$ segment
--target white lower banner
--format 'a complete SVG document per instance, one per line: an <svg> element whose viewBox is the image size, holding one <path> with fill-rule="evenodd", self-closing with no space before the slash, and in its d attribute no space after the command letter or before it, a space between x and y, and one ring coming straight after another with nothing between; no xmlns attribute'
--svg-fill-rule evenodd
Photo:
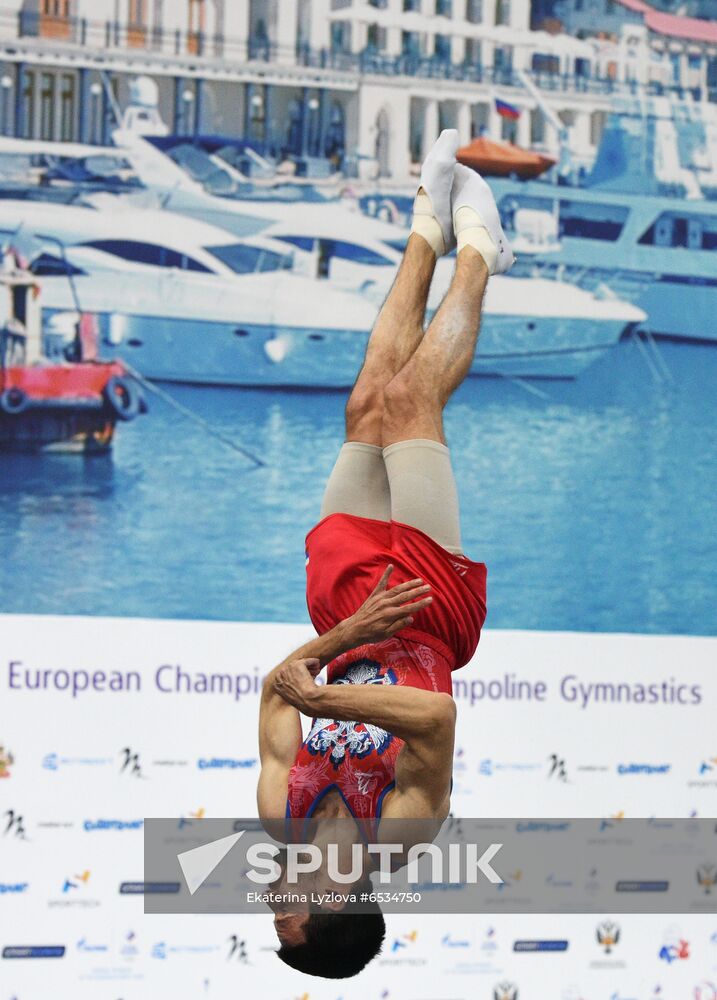
<svg viewBox="0 0 717 1000"><path fill-rule="evenodd" d="M271 916L144 915L142 826L146 817L182 817L182 822L199 822L202 817L256 815L258 697L262 678L273 665L312 634L309 626L17 616L0 616L0 1000L243 997L271 1000L419 1000L717 1000L717 918L710 915L388 916L384 953L355 980L346 983L304 978L278 962ZM601 817L614 829L624 817L709 817L717 805L717 638L486 631L475 661L453 676L458 718L452 809L460 817ZM547 877L560 886L560 870Z"/></svg>

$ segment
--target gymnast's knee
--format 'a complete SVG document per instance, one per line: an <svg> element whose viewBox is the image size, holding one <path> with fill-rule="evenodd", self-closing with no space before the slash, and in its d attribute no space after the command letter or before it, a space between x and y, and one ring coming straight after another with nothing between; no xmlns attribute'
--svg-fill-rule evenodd
<svg viewBox="0 0 717 1000"><path fill-rule="evenodd" d="M369 442L380 430L383 413L383 396L381 392L370 387L356 386L352 392L346 406L345 415L347 440L365 440Z"/></svg>

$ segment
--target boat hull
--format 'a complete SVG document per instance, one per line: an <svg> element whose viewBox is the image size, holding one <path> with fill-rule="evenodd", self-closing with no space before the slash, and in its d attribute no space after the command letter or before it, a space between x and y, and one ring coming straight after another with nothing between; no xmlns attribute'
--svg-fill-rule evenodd
<svg viewBox="0 0 717 1000"><path fill-rule="evenodd" d="M353 384L362 364L369 332L215 323L196 319L103 315L102 354L119 358L147 378L196 384L271 387L345 388ZM574 378L617 343L625 329L624 321L594 323L586 319L564 318L519 319L494 315L485 319L471 375L559 379Z"/></svg>

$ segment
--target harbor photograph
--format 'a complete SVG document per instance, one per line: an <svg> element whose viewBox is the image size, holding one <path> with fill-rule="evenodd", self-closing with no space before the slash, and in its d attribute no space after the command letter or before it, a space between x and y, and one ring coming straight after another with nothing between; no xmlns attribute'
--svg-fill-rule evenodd
<svg viewBox="0 0 717 1000"><path fill-rule="evenodd" d="M199 3L152 21L144 3L130 4L129 20L40 3L4 17L3 119L0 143L0 233L7 307L2 339L0 538L17 559L1 566L3 610L51 613L263 620L306 617L298 555L316 512L343 418L343 396L358 374L376 311L388 294L405 246L420 162L442 128L459 130L459 160L487 176L518 263L489 284L473 369L447 415L448 425L471 430L454 456L463 473L465 533L491 566L493 626L714 633L709 593L717 581L707 524L717 472L714 446L717 274L717 89L714 22L621 9L614 34L592 32L590 16L565 2L552 20L539 4L451 5L376 3ZM452 255L439 259L427 304L430 319L447 291L453 268ZM267 558L287 582L277 600L262 568ZM673 583L686 559L702 598ZM559 595L567 573L576 605ZM611 560L594 602L596 571ZM536 494L535 483L548 470L550 487ZM33 593L38 572L53 583ZM313 441L308 461L298 444Z"/></svg>
<svg viewBox="0 0 717 1000"><path fill-rule="evenodd" d="M717 639L717 0L0 0L0 908L0 1000L234 1000L717 1000L715 820ZM410 899L385 899L370 851L392 848L390 882L418 848L432 864L444 842L451 867L409 878ZM321 902L299 913L288 890L298 853L314 861L298 872ZM243 851L265 834L269 879ZM617 873L612 850L628 843L637 861ZM247 908L236 900L254 880L262 890Z"/></svg>

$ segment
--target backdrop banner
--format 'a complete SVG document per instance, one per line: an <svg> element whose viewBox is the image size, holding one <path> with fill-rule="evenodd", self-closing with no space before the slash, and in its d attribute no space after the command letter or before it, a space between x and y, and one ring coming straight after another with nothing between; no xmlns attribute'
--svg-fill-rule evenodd
<svg viewBox="0 0 717 1000"><path fill-rule="evenodd" d="M717 743L713 728L717 701L717 638L486 631L474 662L453 676L458 718L452 807L454 815L482 820L480 844L501 843L501 831L520 852L492 863L509 889L497 890L493 912L388 913L385 951L356 981L366 1000L397 997L419 1000L717 1000L717 921L713 913L717 856L714 817L717 800ZM98 998L225 996L228 990L279 1000L337 1000L348 995L340 984L302 978L275 959L276 939L269 913L145 913L153 885L143 863L145 821L170 816L179 833L193 829L199 842L212 841L210 819L256 816L258 697L263 677L273 665L312 634L306 625L19 616L2 616L0 631L0 1000L46 998L49 970L62 995ZM517 862L525 841L548 844L549 871L541 861L539 899L571 900L576 868L553 847L579 819L604 843L628 842L638 820L650 843L688 845L699 829L700 842L683 874L684 895L694 903L678 914L618 912L560 913L562 906L545 903L545 913L507 913L500 899L520 897L531 866ZM638 851L623 876L627 892L666 880L674 858L640 867ZM598 899L605 871L595 857L579 876Z"/></svg>

